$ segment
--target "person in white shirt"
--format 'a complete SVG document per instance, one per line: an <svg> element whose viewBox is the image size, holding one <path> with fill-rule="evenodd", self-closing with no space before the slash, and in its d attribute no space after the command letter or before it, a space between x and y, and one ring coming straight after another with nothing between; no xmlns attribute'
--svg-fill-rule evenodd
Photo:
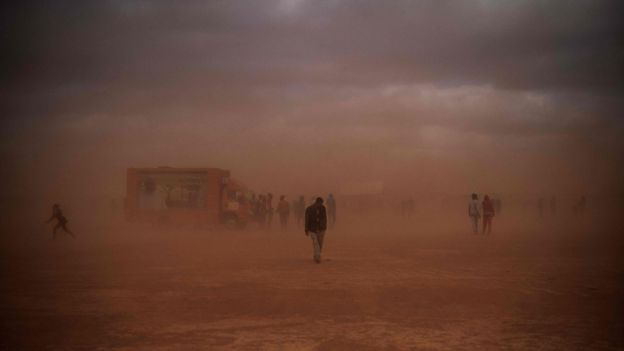
<svg viewBox="0 0 624 351"><path fill-rule="evenodd" d="M479 209L478 196L474 192L471 196L471 200L469 203L468 210L468 214L471 219L472 223L473 229L474 234L478 234L478 226L479 220L481 216Z"/></svg>

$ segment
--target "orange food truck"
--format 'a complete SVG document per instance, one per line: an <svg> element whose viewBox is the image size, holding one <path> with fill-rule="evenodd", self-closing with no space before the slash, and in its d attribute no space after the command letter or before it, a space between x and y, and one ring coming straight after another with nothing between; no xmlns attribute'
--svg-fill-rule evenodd
<svg viewBox="0 0 624 351"><path fill-rule="evenodd" d="M128 168L127 173L127 183L125 203L125 213L127 221L141 221L178 224L188 224L196 226L212 226L223 224L229 227L243 227L254 218L248 201L253 194L246 186L230 177L230 171L216 168L187 168L157 167L155 168Z"/></svg>

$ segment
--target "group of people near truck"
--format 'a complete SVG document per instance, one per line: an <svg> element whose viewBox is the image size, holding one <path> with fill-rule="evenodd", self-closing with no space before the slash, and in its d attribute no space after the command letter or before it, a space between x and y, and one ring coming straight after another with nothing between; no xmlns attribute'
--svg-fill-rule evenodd
<svg viewBox="0 0 624 351"><path fill-rule="evenodd" d="M305 197L302 195L290 203L284 194L280 196L276 206L274 208L272 192L265 194L253 195L249 200L249 208L255 221L259 224L259 228L268 230L272 228L273 216L276 212L279 218L280 229L284 231L288 229L288 225L291 217L291 212L294 216L295 227L299 228L303 225L306 206ZM329 194L327 201L327 208L329 223L333 226L336 220L336 202L333 194ZM313 203L316 203L316 198L314 198Z"/></svg>

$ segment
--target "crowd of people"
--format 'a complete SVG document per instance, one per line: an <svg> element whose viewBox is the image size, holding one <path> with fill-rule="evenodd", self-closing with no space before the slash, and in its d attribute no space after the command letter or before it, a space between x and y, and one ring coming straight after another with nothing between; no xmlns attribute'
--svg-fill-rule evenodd
<svg viewBox="0 0 624 351"><path fill-rule="evenodd" d="M285 195L281 195L275 207L273 201L273 196L270 192L266 194L252 195L251 199L241 202L241 204L247 206L252 217L258 224L259 229L272 229L273 215L276 211L279 217L280 230L287 231L291 213L291 211L294 215L295 228L304 228L305 235L311 238L313 245L313 257L315 262L320 263L320 257L323 246L324 236L328 226L333 227L336 222L336 214L337 210L336 201L333 194L329 194L325 206L323 198L319 197L313 198L310 205L306 207L305 197L302 195L291 202L287 200ZM491 234L493 217L502 212L502 202L499 198L493 199L488 195L483 195L483 200L479 203L479 195L472 193L468 205L468 215L471 221L473 234ZM53 204L52 215L47 222L56 220L56 224L53 230L54 239L59 229L74 237L73 232L67 228L68 220L64 215L59 204ZM405 217L411 217L415 207L414 202L411 198L400 202L401 214ZM575 215L582 215L586 212L587 200L583 195L578 201L574 203L573 210ZM550 214L555 216L557 212L557 197L552 196L549 202ZM538 212L540 217L544 216L545 210L545 198L539 197L537 204Z"/></svg>
<svg viewBox="0 0 624 351"><path fill-rule="evenodd" d="M305 197L302 195L290 202L287 199L285 195L281 195L278 202L274 205L272 193L252 195L250 199L243 205L247 206L253 219L258 225L258 229L272 229L273 221L273 216L276 212L279 218L280 230L287 230L291 221L291 213L294 217L293 221L296 228L301 228L304 222L306 207ZM331 227L336 223L336 201L333 194L329 194L326 202L327 208L328 222ZM312 204L316 203L317 198L313 198L311 202Z"/></svg>

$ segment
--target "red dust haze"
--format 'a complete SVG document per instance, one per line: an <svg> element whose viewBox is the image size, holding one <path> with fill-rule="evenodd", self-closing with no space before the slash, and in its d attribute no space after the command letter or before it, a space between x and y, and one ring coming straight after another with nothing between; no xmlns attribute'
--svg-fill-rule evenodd
<svg viewBox="0 0 624 351"><path fill-rule="evenodd" d="M397 348L499 349L516 336L516 350L535 345L532 330L544 330L539 339L546 349L598 348L624 345L608 326L622 328L621 299L621 213L624 196L624 160L623 7L621 1L464 1L280 0L258 1L60 1L1 4L0 141L4 256L1 286L15 286L15 290L0 290L3 336L7 349L115 348L152 349L154 345L235 349L359 349L378 341ZM328 263L310 265L311 246L302 229L293 227L282 237L257 231L199 233L176 228L133 227L122 221L121 209L126 189L126 168L162 166L222 168L258 193L315 196L336 193L341 222L327 234ZM497 238L472 237L466 210L469 193L493 194L503 201L503 215L493 222ZM383 184L379 210L367 214L346 212L342 196L345 185L362 183ZM52 241L44 223L54 202L61 204L78 238ZM561 216L537 221L537 200L558 197ZM401 200L415 198L418 218L404 219L395 211ZM572 217L575 202L587 196L588 217ZM299 304L312 296L318 297L318 308ZM328 345L322 343L316 329L332 335ZM522 328L542 318L547 325ZM496 325L486 336L475 332ZM249 331L260 324L266 333ZM23 335L41 336L32 343Z"/></svg>

